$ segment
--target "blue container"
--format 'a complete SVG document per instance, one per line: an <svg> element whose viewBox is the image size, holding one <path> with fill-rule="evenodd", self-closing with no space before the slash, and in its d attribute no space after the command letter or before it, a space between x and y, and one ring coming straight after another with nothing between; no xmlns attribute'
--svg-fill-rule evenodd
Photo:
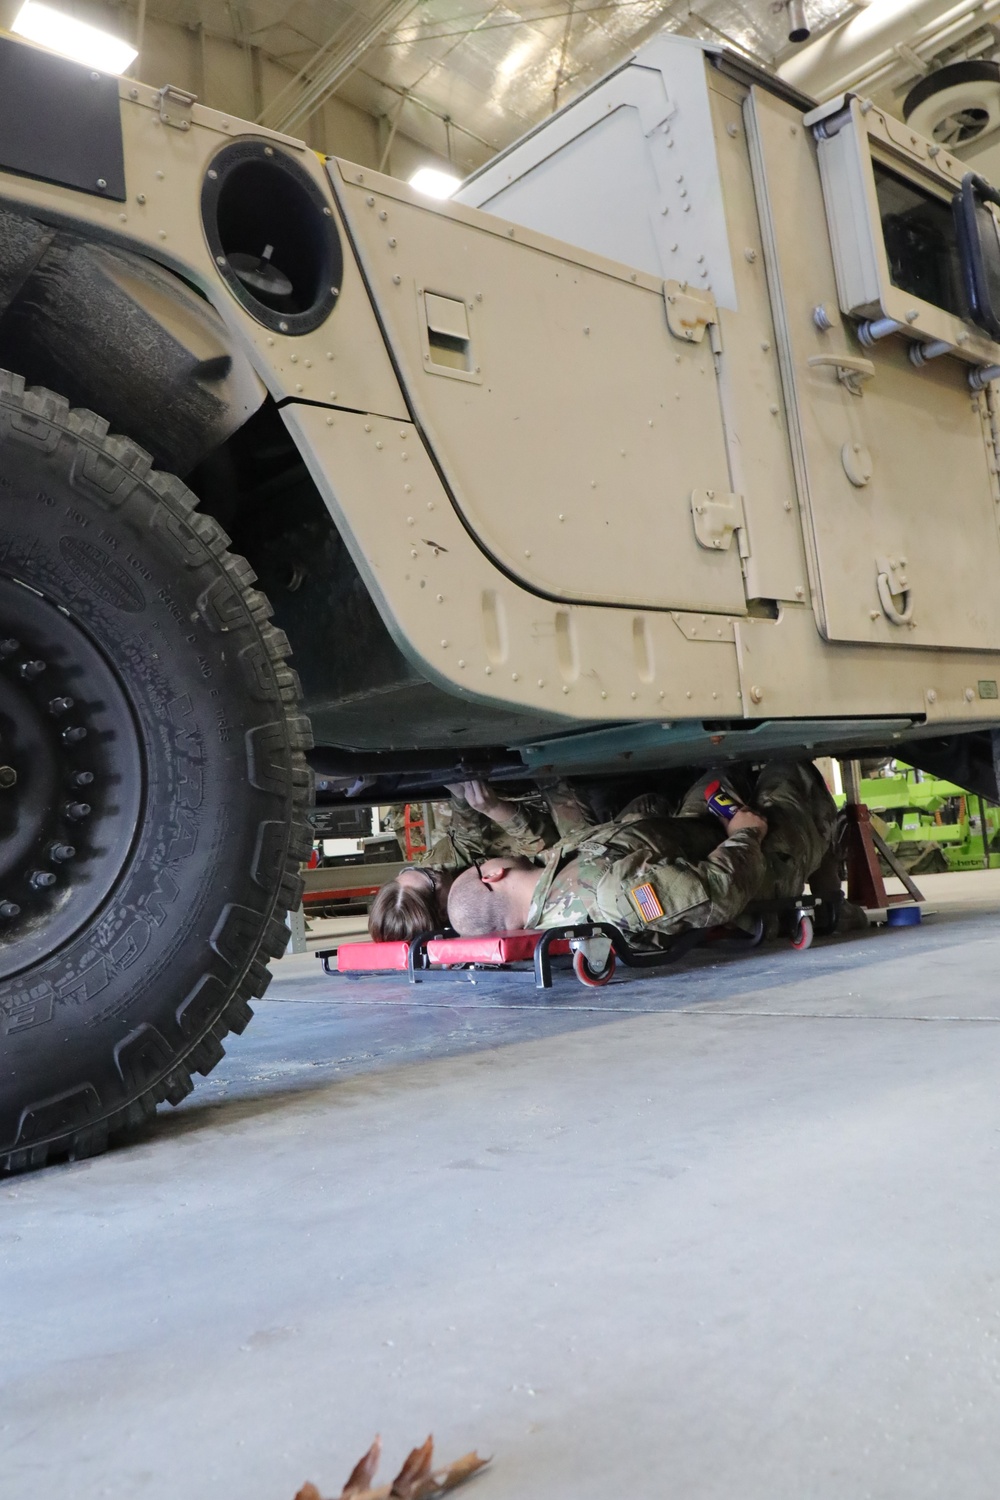
<svg viewBox="0 0 1000 1500"><path fill-rule="evenodd" d="M919 905L909 905L905 906L890 906L887 911L887 924L896 927L906 927L919 925L921 921L921 909Z"/></svg>

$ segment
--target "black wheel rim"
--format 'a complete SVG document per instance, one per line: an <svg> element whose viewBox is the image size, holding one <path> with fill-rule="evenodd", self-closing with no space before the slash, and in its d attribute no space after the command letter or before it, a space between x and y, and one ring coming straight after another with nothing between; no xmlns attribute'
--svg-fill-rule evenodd
<svg viewBox="0 0 1000 1500"><path fill-rule="evenodd" d="M7 978L56 954L86 926L107 901L127 863L140 822L145 792L142 745L135 719L119 673L89 635L67 610L16 579L0 575L0 978Z"/></svg>

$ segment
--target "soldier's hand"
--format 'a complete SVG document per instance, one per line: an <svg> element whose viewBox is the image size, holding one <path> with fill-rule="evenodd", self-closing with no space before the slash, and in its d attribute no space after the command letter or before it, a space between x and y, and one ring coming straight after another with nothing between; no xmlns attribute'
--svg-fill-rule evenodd
<svg viewBox="0 0 1000 1500"><path fill-rule="evenodd" d="M728 826L728 832L733 833L748 829L758 834L761 839L766 835L768 827L766 819L756 813L742 807L730 820Z"/></svg>
<svg viewBox="0 0 1000 1500"><path fill-rule="evenodd" d="M462 796L472 809L498 823L509 822L517 812L517 806L498 797L488 783L479 778L448 786L453 795Z"/></svg>
<svg viewBox="0 0 1000 1500"><path fill-rule="evenodd" d="M464 785L464 794L467 801L474 810L488 817L493 817L497 808L503 805L487 782L478 779L467 781Z"/></svg>
<svg viewBox="0 0 1000 1500"><path fill-rule="evenodd" d="M449 783L445 785L453 797L464 799L473 808L488 815L490 802L495 799L488 785L481 780L470 780L457 783Z"/></svg>

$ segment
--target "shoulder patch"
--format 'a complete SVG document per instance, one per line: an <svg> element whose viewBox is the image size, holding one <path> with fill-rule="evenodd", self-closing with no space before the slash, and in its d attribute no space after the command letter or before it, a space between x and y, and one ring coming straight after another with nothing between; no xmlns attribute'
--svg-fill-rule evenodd
<svg viewBox="0 0 1000 1500"><path fill-rule="evenodd" d="M664 912L656 892L652 885L647 882L631 890L631 895L644 921L650 922L662 917Z"/></svg>

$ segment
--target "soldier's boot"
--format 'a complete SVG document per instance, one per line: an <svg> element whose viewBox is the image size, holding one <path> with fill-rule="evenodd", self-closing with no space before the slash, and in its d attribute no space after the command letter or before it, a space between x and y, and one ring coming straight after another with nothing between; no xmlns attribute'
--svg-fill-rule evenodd
<svg viewBox="0 0 1000 1500"><path fill-rule="evenodd" d="M844 899L840 906L834 931L841 934L864 930L870 926L870 919L864 908L854 902Z"/></svg>

